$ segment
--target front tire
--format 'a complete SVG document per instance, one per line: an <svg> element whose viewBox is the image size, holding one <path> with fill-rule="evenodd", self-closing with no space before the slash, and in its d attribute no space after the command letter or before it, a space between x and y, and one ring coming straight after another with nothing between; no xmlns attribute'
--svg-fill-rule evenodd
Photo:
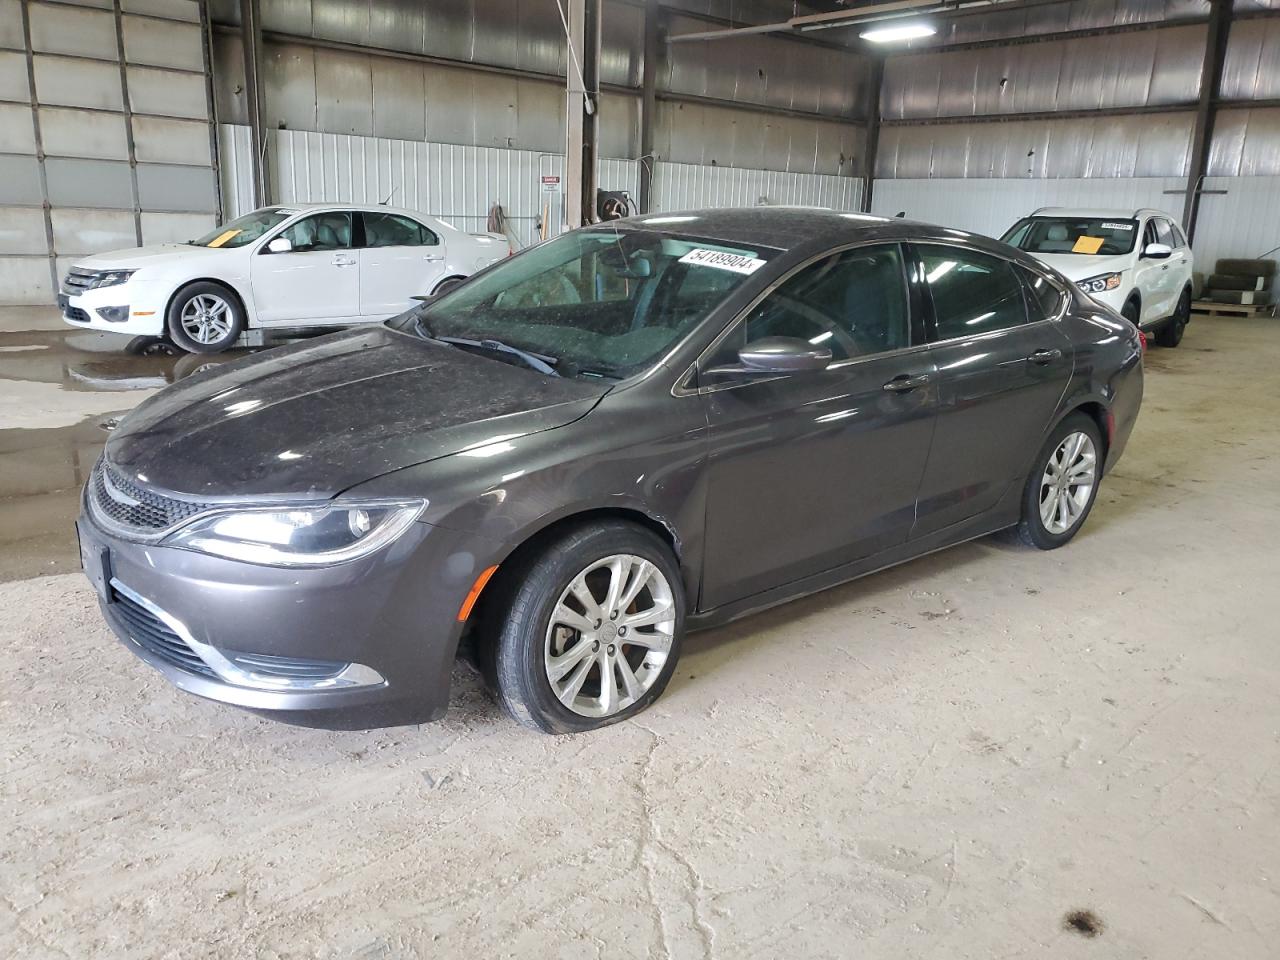
<svg viewBox="0 0 1280 960"><path fill-rule="evenodd" d="M550 734L590 731L628 718L646 709L661 694L673 674L681 646L685 613L685 599L679 569L668 546L650 531L626 522L611 521L586 523L552 541L535 557L514 569L498 606L497 634L482 666L502 708L521 724Z"/></svg>
<svg viewBox="0 0 1280 960"><path fill-rule="evenodd" d="M1162 347L1176 348L1182 340L1186 326L1190 319L1191 296L1189 291L1184 290L1180 298L1175 312L1169 319L1156 333L1156 343Z"/></svg>
<svg viewBox="0 0 1280 960"><path fill-rule="evenodd" d="M1095 502L1103 466L1103 447L1097 424L1085 413L1073 413L1064 419L1050 435L1038 455L1024 488L1021 520L1017 528L1019 539L1027 545L1043 550L1055 549L1067 543L1079 532Z"/></svg>
<svg viewBox="0 0 1280 960"><path fill-rule="evenodd" d="M173 342L189 353L208 354L219 353L234 345L245 328L244 310L237 296L227 286L211 281L200 281L186 286L179 290L169 305L166 318L168 333Z"/></svg>

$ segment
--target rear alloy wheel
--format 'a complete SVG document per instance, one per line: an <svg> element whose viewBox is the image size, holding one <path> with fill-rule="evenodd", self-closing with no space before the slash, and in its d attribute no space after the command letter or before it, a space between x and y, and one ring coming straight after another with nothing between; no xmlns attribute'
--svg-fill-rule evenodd
<svg viewBox="0 0 1280 960"><path fill-rule="evenodd" d="M1156 335L1156 343L1162 347L1176 348L1180 343L1186 327L1190 320L1191 294L1184 289L1175 312L1165 324L1161 326Z"/></svg>
<svg viewBox="0 0 1280 960"><path fill-rule="evenodd" d="M181 289L171 303L168 311L167 324L170 337L178 346L190 353L220 353L235 344L244 328L243 312L235 295L221 284L210 282L198 282Z"/></svg>
<svg viewBox="0 0 1280 960"><path fill-rule="evenodd" d="M1101 442L1096 424L1085 414L1073 414L1065 419L1053 433L1042 449L1024 489L1022 520L1018 527L1019 538L1026 544L1048 550L1064 545L1078 532L1092 508L1096 497L1102 469Z"/></svg>
<svg viewBox="0 0 1280 960"><path fill-rule="evenodd" d="M492 655L485 667L500 702L522 724L550 733L580 732L617 722L645 709L666 687L678 657L684 617L684 596L678 568L667 546L655 534L630 524L610 522L589 524L562 537L517 574L521 582L510 585Z"/></svg>

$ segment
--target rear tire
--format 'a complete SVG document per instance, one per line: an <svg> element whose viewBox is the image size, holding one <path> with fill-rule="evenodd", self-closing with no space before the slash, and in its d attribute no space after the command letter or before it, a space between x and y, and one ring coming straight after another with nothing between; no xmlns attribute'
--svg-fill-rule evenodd
<svg viewBox="0 0 1280 960"><path fill-rule="evenodd" d="M222 284L211 281L198 281L181 288L173 298L167 311L166 323L169 336L175 344L189 353L209 354L222 352L235 344L245 327L244 309L235 293Z"/></svg>
<svg viewBox="0 0 1280 960"><path fill-rule="evenodd" d="M1083 413L1071 413L1054 429L1039 452L1024 487L1022 502L1022 518L1017 528L1018 537L1024 544L1043 550L1055 549L1066 544L1079 532L1095 502L1103 468L1103 446L1098 428L1092 418Z"/></svg>
<svg viewBox="0 0 1280 960"><path fill-rule="evenodd" d="M1184 289L1175 312L1157 332L1155 340L1160 347L1177 348L1183 337L1186 326L1190 320L1191 294Z"/></svg>
<svg viewBox="0 0 1280 960"><path fill-rule="evenodd" d="M679 568L668 546L656 534L630 523L607 521L588 523L562 534L535 556L509 570L493 609L496 634L477 658L500 705L523 726L554 734L588 731L629 718L647 708L661 694L674 672L682 641L685 601ZM608 609L611 598L617 601L617 609Z"/></svg>

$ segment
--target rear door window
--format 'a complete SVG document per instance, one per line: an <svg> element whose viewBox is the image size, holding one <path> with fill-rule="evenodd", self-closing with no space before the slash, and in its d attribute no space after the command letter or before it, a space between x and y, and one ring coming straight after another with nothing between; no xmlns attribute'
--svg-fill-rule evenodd
<svg viewBox="0 0 1280 960"><path fill-rule="evenodd" d="M1028 294L1028 305L1030 322L1057 317L1063 306L1064 294L1049 280L1033 271L1017 265L1016 270L1023 280Z"/></svg>
<svg viewBox="0 0 1280 960"><path fill-rule="evenodd" d="M1163 218L1155 218L1154 221L1158 242L1166 245L1172 248L1176 248L1179 244L1173 232L1170 222Z"/></svg>
<svg viewBox="0 0 1280 960"><path fill-rule="evenodd" d="M417 221L402 215L366 211L361 214L363 220L365 243L365 247L428 246L438 245L439 240L435 234Z"/></svg>
<svg viewBox="0 0 1280 960"><path fill-rule="evenodd" d="M947 340L1020 326L1027 322L1027 308L1020 279L1016 274L1014 265L997 257L958 247L922 244L917 246L934 309L937 340Z"/></svg>

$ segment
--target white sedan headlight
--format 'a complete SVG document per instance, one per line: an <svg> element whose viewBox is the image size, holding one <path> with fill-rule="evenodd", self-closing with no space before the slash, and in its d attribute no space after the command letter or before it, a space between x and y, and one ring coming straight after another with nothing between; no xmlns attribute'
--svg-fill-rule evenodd
<svg viewBox="0 0 1280 960"><path fill-rule="evenodd" d="M1118 288L1122 281L1122 273L1114 272L1078 281L1079 288L1089 294L1099 294Z"/></svg>
<svg viewBox="0 0 1280 960"><path fill-rule="evenodd" d="M122 284L128 281L137 270L133 269L100 271L89 284L88 289L95 289Z"/></svg>
<svg viewBox="0 0 1280 960"><path fill-rule="evenodd" d="M242 561L273 566L323 566L362 558L393 542L406 531L427 505L425 500L351 502L312 507L232 508L203 516L168 536L166 544Z"/></svg>

